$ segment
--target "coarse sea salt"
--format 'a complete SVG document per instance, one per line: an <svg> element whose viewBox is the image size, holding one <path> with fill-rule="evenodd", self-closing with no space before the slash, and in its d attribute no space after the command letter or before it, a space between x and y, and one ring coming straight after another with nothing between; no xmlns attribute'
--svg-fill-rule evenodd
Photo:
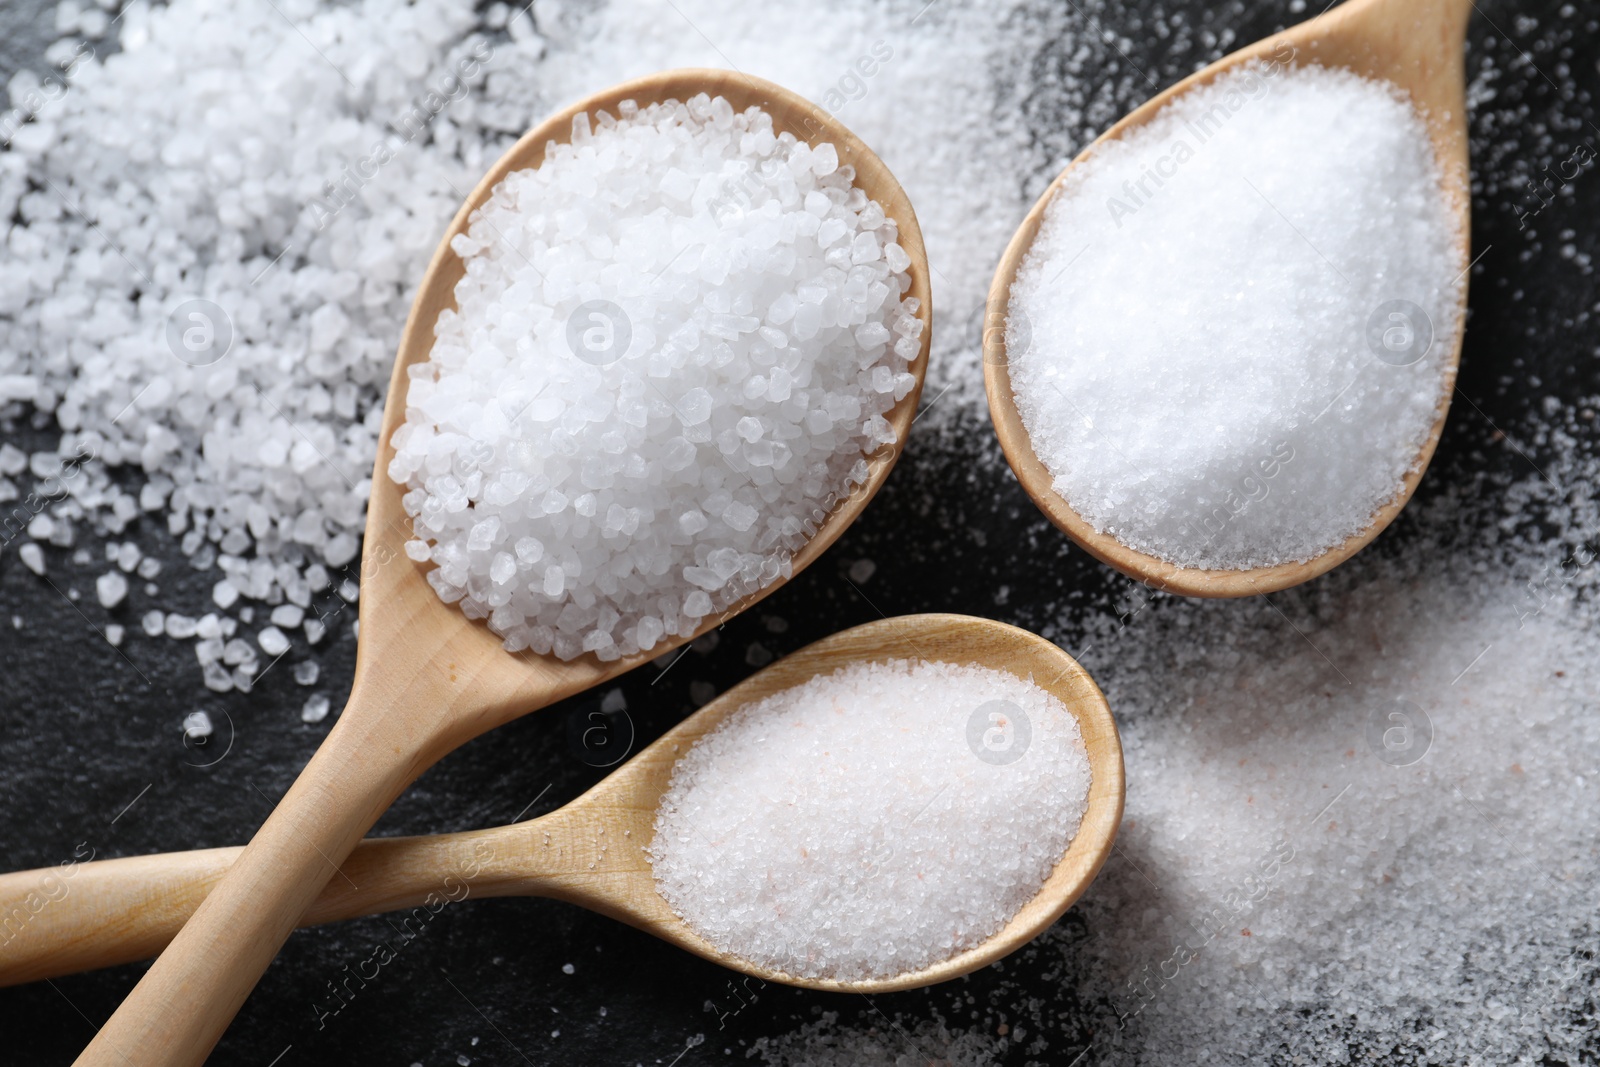
<svg viewBox="0 0 1600 1067"><path fill-rule="evenodd" d="M1146 125L1102 146L1073 172L1053 200L1013 285L1006 331L1010 373L1019 413L1057 491L1091 526L1133 548L1186 567L1239 570L1311 559L1369 526L1375 512L1395 498L1439 412L1459 324L1458 236L1422 119L1393 86L1325 68L1247 67L1176 99Z"/></svg>
<svg viewBox="0 0 1600 1067"><path fill-rule="evenodd" d="M660 802L650 854L658 890L689 926L717 947L755 963L799 976L850 980L901 975L949 958L992 937L1035 895L1070 845L1085 812L1091 771L1076 719L1060 701L1031 681L994 669L919 660L848 665L738 709L682 757ZM970 741L973 721L1004 733L1010 751Z"/></svg>
<svg viewBox="0 0 1600 1067"><path fill-rule="evenodd" d="M941 325L929 384L943 400L920 420L926 434L982 397L971 333L982 305L987 260L999 252L1027 201L1008 175L1037 169L1039 146L1114 118L1118 106L1105 92L1133 75L1096 75L1094 92L1079 83L1091 57L1040 83L1042 97L989 113L1022 92L997 80L1000 61L1077 39L1077 27L1013 1L979 11L898 3L869 8L822 0L760 10L716 0L649 0L582 11L551 3L478 12L456 0L296 0L283 12L208 0L176 0L152 7L131 5L97 28L69 1L50 57L73 56L70 90L21 126L0 159L0 204L17 220L0 257L0 377L32 396L0 404L2 417L56 418L62 438L30 455L9 442L0 448L0 503L35 489L48 513L37 534L56 547L139 529L217 577L215 605L242 619L249 603L302 605L352 573L394 339L439 233L470 183L519 135L562 102L655 69L736 63L815 99L870 142L909 187L939 271ZM228 350L205 366L179 355L168 329L195 297L211 301ZM208 610L177 589L132 588L122 611ZM26 110L38 81L24 71L9 83L11 103ZM7 540L33 511L14 502L0 511ZM339 631L311 616L302 625L311 645ZM718 26L714 47L693 28L710 22ZM206 40L204 52L175 63L193 40ZM111 34L90 55L79 37ZM32 547L22 560L43 569L44 554ZM132 469L133 485L110 475Z"/></svg>
<svg viewBox="0 0 1600 1067"><path fill-rule="evenodd" d="M700 94L689 99L576 116L570 144L552 144L541 167L508 174L451 244L467 271L455 290L457 307L440 313L430 359L409 369L405 424L396 431L389 476L409 489L403 498L416 537L405 546L412 559L434 563L426 577L437 593L501 635L508 650L615 659L694 631L701 619L790 574L790 556L868 473L866 457L897 437L884 415L915 386L922 328L895 222L853 182L854 171L828 142L814 147L774 127L769 113Z"/></svg>

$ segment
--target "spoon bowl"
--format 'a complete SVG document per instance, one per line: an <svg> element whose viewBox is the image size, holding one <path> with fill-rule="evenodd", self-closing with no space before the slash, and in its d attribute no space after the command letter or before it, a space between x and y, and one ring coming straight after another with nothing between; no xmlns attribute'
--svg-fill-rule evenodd
<svg viewBox="0 0 1600 1067"><path fill-rule="evenodd" d="M541 165L547 144L568 142L576 114L616 110L625 99L648 104L704 93L723 96L739 111L756 104L772 116L775 129L815 145L830 141L856 173L855 184L897 221L900 243L911 259L909 295L920 300L921 352L910 365L916 386L885 416L897 438L868 457L868 479L837 505L792 557L793 572L803 569L839 537L879 489L903 447L922 387L931 333L928 268L916 215L899 183L868 147L823 110L772 82L724 71L688 69L664 72L620 84L563 108L518 140L468 195L431 258L402 334L379 438L361 564L360 641L352 693L338 724L238 860L91 1043L78 1063L183 1065L204 1060L303 912L367 830L409 782L449 751L489 729L619 675L704 632L778 589L782 579L751 593L720 614L706 617L694 633L670 639L645 652L603 663L590 655L566 662L529 652L509 654L490 630L440 599L424 579L427 568L403 554L411 530L398 487L388 478L392 434L404 421L408 367L429 357L437 315L454 304L454 288L465 268L449 244L508 173Z"/></svg>
<svg viewBox="0 0 1600 1067"><path fill-rule="evenodd" d="M841 992L878 993L914 988L960 976L1005 956L1044 931L1084 892L1109 855L1125 801L1122 755L1114 720L1096 684L1069 655L1040 637L1001 623L954 615L921 615L881 620L825 638L769 666L697 711L572 803L545 816L512 825L464 833L364 840L299 921L302 927L382 912L442 908L443 903L477 897L534 896L565 900L632 925L723 966L768 981ZM652 840L656 812L679 758L740 708L846 665L923 655L938 661L988 667L1032 679L1058 698L1078 721L1090 764L1091 786L1080 829L1038 893L996 935L948 960L888 978L849 982L791 976L717 949L676 916L657 890L646 849ZM39 913L0 954L0 987L145 958L161 949L244 850L238 847L111 860L0 876L0 913L10 914L33 896L63 902Z"/></svg>
<svg viewBox="0 0 1600 1067"><path fill-rule="evenodd" d="M1054 477L1035 452L1016 404L1007 360L1005 330L1013 281L1038 233L1047 208L1075 170L1105 145L1144 125L1173 99L1248 63L1271 60L1296 65L1315 64L1393 83L1406 92L1423 118L1443 181L1441 192L1458 227L1458 262L1464 277L1470 262L1470 198L1463 43L1472 0L1350 0L1338 7L1289 30L1239 50L1168 88L1116 123L1084 151L1044 191L1014 235L998 267L988 295L983 343L985 385L991 415L1001 447L1025 492L1059 529L1096 559L1153 588L1196 597L1234 597L1276 592L1317 577L1353 556L1380 534L1407 504L1435 452L1447 416L1461 350L1467 286L1463 277L1455 335L1448 348L1445 379L1436 419L1394 499L1377 510L1366 528L1311 560L1243 570L1212 570L1184 567L1127 546L1113 536L1096 530L1053 488Z"/></svg>

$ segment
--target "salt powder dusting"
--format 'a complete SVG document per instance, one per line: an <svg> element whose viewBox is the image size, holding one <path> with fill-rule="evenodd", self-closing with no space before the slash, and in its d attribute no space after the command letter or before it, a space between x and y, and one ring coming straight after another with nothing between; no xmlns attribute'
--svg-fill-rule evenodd
<svg viewBox="0 0 1600 1067"><path fill-rule="evenodd" d="M876 1016L873 1025L860 1028L840 1027L837 1011L825 1011L815 1020L780 1038L756 1038L746 1056L773 1067L956 1067L993 1067L997 1062L995 1041L982 1034L953 1031L941 1021L914 1020L892 1021Z"/></svg>
<svg viewBox="0 0 1600 1067"><path fill-rule="evenodd" d="M660 806L650 853L659 892L691 927L716 946L758 964L801 976L852 980L896 975L926 967L985 941L1034 897L1075 836L1086 806L1091 772L1076 719L1059 700L1032 682L991 668L901 660L849 666L768 697L736 712L680 759Z"/></svg>
<svg viewBox="0 0 1600 1067"><path fill-rule="evenodd" d="M1422 120L1392 87L1343 72L1276 64L1233 72L1172 102L1150 124L1096 151L1057 194L1013 286L1006 338L1018 410L1057 490L1089 524L1127 545L1186 568L1245 569L1313 558L1367 527L1376 511L1396 496L1436 418L1456 338L1460 284L1455 234Z"/></svg>
<svg viewBox="0 0 1600 1067"><path fill-rule="evenodd" d="M884 414L913 390L922 330L896 225L859 187L831 142L809 147L755 106L737 114L725 98L702 95L639 109L635 102L575 119L571 145L552 145L542 166L508 175L451 245L467 269L455 291L458 308L441 312L430 359L410 369L405 424L395 432L390 477L412 489L403 499L418 536L405 547L413 559L433 561L427 580L443 599L488 622L509 650L614 659L694 631L702 618L791 573L790 555L868 472L865 456L897 439Z"/></svg>

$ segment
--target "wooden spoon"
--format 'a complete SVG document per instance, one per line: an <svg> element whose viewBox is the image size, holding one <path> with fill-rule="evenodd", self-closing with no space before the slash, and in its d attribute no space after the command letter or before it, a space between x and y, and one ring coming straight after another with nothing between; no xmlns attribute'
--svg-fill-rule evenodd
<svg viewBox="0 0 1600 1067"><path fill-rule="evenodd" d="M549 815L509 826L438 836L370 839L361 843L300 919L303 927L382 912L410 910L422 925L448 902L477 897L534 896L565 900L616 918L724 966L764 979L812 988L856 992L885 992L913 988L959 976L1005 956L1049 927L1087 888L1109 854L1123 812L1124 780L1119 736L1105 700L1089 675L1060 648L1026 631L997 622L954 615L917 615L870 623L821 640L759 672L685 720L578 799ZM848 664L925 656L937 661L984 666L1032 679L1057 697L1078 720L1093 775L1087 808L1078 833L1035 898L992 938L940 964L890 978L851 982L793 977L719 950L696 934L657 893L648 856L656 811L676 763L701 738L742 706ZM168 942L244 851L238 847L126 858L0 875L0 914L33 914L0 950L0 986L147 958Z"/></svg>
<svg viewBox="0 0 1600 1067"><path fill-rule="evenodd" d="M466 198L427 268L402 336L388 394L372 482L362 562L361 635L352 693L339 722L236 862L89 1045L79 1064L182 1066L202 1062L300 917L364 834L407 784L449 751L492 728L642 665L688 637L606 664L588 655L572 661L506 652L487 627L440 600L401 547L411 534L398 487L387 477L393 431L404 421L407 367L428 357L439 312L454 305L453 289L464 270L449 243L507 173L541 164L547 143L568 141L574 116L635 100L641 105L703 93L725 96L737 111L756 104L772 115L775 127L816 145L831 141L856 173L855 182L897 222L924 328L921 354L912 366L917 386L886 415L898 439L870 457L868 480L839 504L793 557L793 571L801 570L832 544L880 488L908 433L923 380L931 331L928 267L916 216L900 185L867 146L812 103L770 82L724 71L691 69L664 72L618 85L564 108L518 140ZM728 611L703 621L699 634L776 590L780 581L740 600Z"/></svg>
<svg viewBox="0 0 1600 1067"><path fill-rule="evenodd" d="M1470 197L1463 46L1472 0L1350 0L1342 6L1278 35L1235 52L1165 90L1114 125L1074 160L1039 198L1012 239L995 274L988 297L983 345L986 392L996 433L1014 473L1031 499L1063 532L1095 558L1152 587L1191 596L1233 597L1275 592L1309 580L1342 563L1374 539L1409 501L1433 454L1444 425L1460 357L1466 290L1463 278L1457 328L1449 344L1445 385L1435 421L1396 497L1377 511L1366 528L1314 559L1246 570L1207 570L1183 567L1124 545L1109 534L1096 531L1053 487L1054 478L1036 454L1015 403L1005 348L1005 331L1012 283L1039 230L1047 207L1073 170L1103 145L1146 123L1176 97L1213 81L1219 74L1254 61L1274 61L1347 69L1365 77L1388 80L1405 91L1425 120L1433 150L1444 179L1441 193L1458 223L1458 260L1464 276L1470 260Z"/></svg>

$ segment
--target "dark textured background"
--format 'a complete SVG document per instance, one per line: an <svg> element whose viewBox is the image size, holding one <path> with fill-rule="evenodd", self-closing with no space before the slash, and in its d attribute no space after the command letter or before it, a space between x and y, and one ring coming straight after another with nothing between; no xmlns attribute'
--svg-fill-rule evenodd
<svg viewBox="0 0 1600 1067"><path fill-rule="evenodd" d="M329 1063L615 1063L732 1062L758 1036L784 1034L822 1009L867 1022L935 1015L992 1029L1016 1013L993 970L935 989L870 999L769 987L721 1028L708 1000L728 1010L728 973L625 927L558 902L494 899L445 909L346 1010L319 1029L314 1009L328 981L395 935L381 917L294 934L225 1037L213 1061L259 1065ZM204 692L189 643L146 638L138 628L141 596L108 614L129 629L120 655L95 634L109 619L93 598L93 568L72 568L68 550L48 549L50 583L34 577L7 550L0 564L0 866L11 869L55 863L86 840L101 858L246 841L335 720L303 726L297 712L307 693L290 676L298 649L245 696ZM1559 0L1484 3L1471 25L1469 67L1487 54L1504 70L1494 102L1473 115L1475 253L1485 253L1474 276L1461 388L1479 410L1458 398L1423 496L1435 496L1489 469L1517 473L1524 460L1501 443L1492 423L1516 435L1548 393L1570 399L1600 392L1596 361L1596 282L1560 246L1595 256L1600 177L1586 173L1524 233L1514 214L1524 179L1582 143L1600 144L1591 95L1600 81L1593 11L1561 18ZM995 479L995 447L987 421L974 418L964 434L917 427L899 467L863 519L807 573L685 656L668 674L646 667L621 681L641 745L692 710L691 683L725 688L747 675L752 644L781 655L830 632L887 615L942 609L992 617L1068 638L1058 617L1064 603L1103 613L1128 585L1070 546L1034 509L1010 477ZM567 720L595 706L596 696L559 705L473 742L424 775L377 825L381 835L480 828L552 810L600 779L567 745ZM135 965L0 992L0 1061L31 1064L68 1063L144 970ZM1156 6L1186 13L1198 32L1161 41L1140 30L1139 11L1124 12L1133 62L1166 86L1226 49L1202 42L1230 27L1241 44L1299 20L1281 2L1210 5L1183 0ZM1066 1063L1106 1018L1104 1002L1044 973L1052 963L1024 955L1006 964L1005 978L1053 1001L1052 1062ZM40 60L53 3L0 2L0 76ZM204 605L216 574L192 571L159 524L143 521L126 534L163 561L162 602ZM336 708L351 678L355 645L346 625L314 651ZM1028 117L1050 152L1068 152L1077 136L1053 126L1050 99L1029 100ZM24 448L53 447L55 431L24 414L0 426L0 435ZM207 708L219 728L209 753L184 746L179 723L194 708ZM1092 45L1089 65L1115 86L1137 86L1110 45ZM1349 1036L1351 1058L1393 1061L1397 1044L1370 1030ZM860 557L878 564L859 595L842 575ZM1391 552L1411 535L1404 515L1370 552ZM1136 87L1111 92L1115 112L1132 109L1145 93ZM1569 1061L1595 1063L1600 1039ZM230 734L231 751L209 768ZM1013 1046L1004 1062L1028 1060Z"/></svg>

